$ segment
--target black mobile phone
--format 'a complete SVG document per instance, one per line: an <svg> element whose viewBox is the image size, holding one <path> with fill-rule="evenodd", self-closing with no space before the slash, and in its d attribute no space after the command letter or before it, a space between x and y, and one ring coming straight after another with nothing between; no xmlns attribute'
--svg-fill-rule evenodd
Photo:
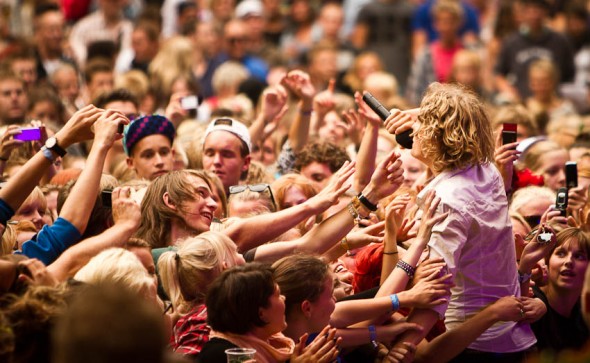
<svg viewBox="0 0 590 363"><path fill-rule="evenodd" d="M502 144L505 145L507 144L516 142L517 138L517 124L511 123L505 123L503 124L502 137Z"/></svg>
<svg viewBox="0 0 590 363"><path fill-rule="evenodd" d="M567 162L565 166L566 182L566 187L569 189L574 188L578 186L578 178L577 163L575 162Z"/></svg>
<svg viewBox="0 0 590 363"><path fill-rule="evenodd" d="M557 194L556 199L555 208L561 212L561 216L567 216L568 198L568 189L564 187L557 189Z"/></svg>
<svg viewBox="0 0 590 363"><path fill-rule="evenodd" d="M390 113L371 93L365 92L363 95L363 99L366 104L384 121L389 117ZM407 149L411 149L413 144L413 139L411 135L412 131L411 129L395 135L397 143L403 147Z"/></svg>
<svg viewBox="0 0 590 363"><path fill-rule="evenodd" d="M118 126L118 130L116 131L120 134L123 134L124 132L125 126L126 125L121 123Z"/></svg>
<svg viewBox="0 0 590 363"><path fill-rule="evenodd" d="M101 199L103 207L108 208L112 208L112 189L106 189L101 192Z"/></svg>

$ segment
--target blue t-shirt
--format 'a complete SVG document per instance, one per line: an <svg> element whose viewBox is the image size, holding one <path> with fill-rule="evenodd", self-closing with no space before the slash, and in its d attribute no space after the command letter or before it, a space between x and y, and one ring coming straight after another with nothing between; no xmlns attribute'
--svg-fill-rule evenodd
<svg viewBox="0 0 590 363"><path fill-rule="evenodd" d="M52 226L45 225L31 240L25 242L22 247L22 254L30 258L36 258L43 262L46 266L53 262L68 248L79 241L82 236L75 226L65 219L60 216Z"/></svg>
<svg viewBox="0 0 590 363"><path fill-rule="evenodd" d="M428 42L430 43L438 39L438 34L435 30L433 25L434 21L433 17L431 13L435 0L429 0L421 6L419 6L414 15L412 21L412 31L422 30L426 31L428 36ZM464 13L463 24L458 33L462 36L466 33L472 32L478 35L480 31L478 15L474 7L461 1L461 3Z"/></svg>
<svg viewBox="0 0 590 363"><path fill-rule="evenodd" d="M6 224L12 217L15 213L10 206L4 200L0 199L0 223L6 226Z"/></svg>

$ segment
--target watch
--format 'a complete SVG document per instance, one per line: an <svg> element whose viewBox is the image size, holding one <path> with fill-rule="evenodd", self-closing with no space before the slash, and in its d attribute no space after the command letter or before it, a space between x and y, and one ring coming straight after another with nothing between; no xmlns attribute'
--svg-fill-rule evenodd
<svg viewBox="0 0 590 363"><path fill-rule="evenodd" d="M45 145L44 147L49 150L54 152L61 157L65 156L66 154L66 150L59 146L55 137L51 137L46 140Z"/></svg>

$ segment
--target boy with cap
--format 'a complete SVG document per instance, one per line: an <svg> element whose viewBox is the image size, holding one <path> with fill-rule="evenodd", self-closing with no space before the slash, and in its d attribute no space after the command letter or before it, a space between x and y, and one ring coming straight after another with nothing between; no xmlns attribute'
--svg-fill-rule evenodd
<svg viewBox="0 0 590 363"><path fill-rule="evenodd" d="M241 180L245 179L248 173L251 158L250 154L252 147L248 128L240 122L230 118L219 118L212 121L208 126L205 132L203 147L203 168L216 174L222 181L226 195L229 195L229 187L233 185L238 185Z"/></svg>
<svg viewBox="0 0 590 363"><path fill-rule="evenodd" d="M175 154L172 145L175 135L175 130L173 125L166 117L157 115L140 117L136 119L125 129L123 141L123 146L128 157L126 159L128 167L134 170L139 178L143 179L152 180L161 175L173 170L174 158Z"/></svg>

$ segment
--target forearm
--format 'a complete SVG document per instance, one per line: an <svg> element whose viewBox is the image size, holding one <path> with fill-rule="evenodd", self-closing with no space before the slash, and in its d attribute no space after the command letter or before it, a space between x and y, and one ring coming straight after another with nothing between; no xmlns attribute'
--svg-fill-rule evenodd
<svg viewBox="0 0 590 363"><path fill-rule="evenodd" d="M408 317L407 322L414 323L419 325L423 328L421 331L417 330L410 330L405 332L397 339L395 343L395 347L402 347L404 342L409 342L415 345L418 345L430 331L438 319L438 313L433 310L425 309L414 309Z"/></svg>
<svg viewBox="0 0 590 363"><path fill-rule="evenodd" d="M381 274L380 285L383 285L387 279L393 271L399 259L399 253L398 253L396 237L393 233L386 228L385 232Z"/></svg>
<svg viewBox="0 0 590 363"><path fill-rule="evenodd" d="M243 252L263 244L279 236L288 230L296 226L301 222L319 212L307 202L306 203L273 213L264 214L255 217L242 219L230 225L224 232L227 235L238 245L238 249Z"/></svg>
<svg viewBox="0 0 590 363"><path fill-rule="evenodd" d="M300 253L317 254L321 254L333 247L340 247L340 242L352 229L355 225L353 218L347 206L337 213L333 215L316 226L302 237L296 240L298 247L296 251Z"/></svg>
<svg viewBox="0 0 590 363"><path fill-rule="evenodd" d="M54 262L47 267L49 271L54 277L60 281L64 281L76 274L78 270L82 267L93 257L105 249L115 247L123 247L128 239L132 236L136 229L135 226L125 223L116 224L99 235L84 240L68 249Z"/></svg>
<svg viewBox="0 0 590 363"><path fill-rule="evenodd" d="M249 132L251 140L251 144L255 146L258 142L262 141L263 133L265 125L264 115L260 111L259 113L255 120L249 128Z"/></svg>
<svg viewBox="0 0 590 363"><path fill-rule="evenodd" d="M88 157L85 167L75 184L61 211L60 216L70 222L83 234L87 226L88 221L98 195L100 180L105 159L109 148L95 141Z"/></svg>
<svg viewBox="0 0 590 363"><path fill-rule="evenodd" d="M0 199L4 200L14 211L18 210L21 205L26 199L32 191L38 184L41 179L46 173L51 164L49 160L43 156L42 152L38 152L11 178L7 182L5 186L0 191Z"/></svg>
<svg viewBox="0 0 590 363"><path fill-rule="evenodd" d="M371 299L354 300L342 301L337 303L334 311L330 317L330 326L338 328L344 328L356 323L379 318L386 314L392 314L392 302L390 296Z"/></svg>
<svg viewBox="0 0 590 363"><path fill-rule="evenodd" d="M369 332L367 328L343 328L341 329L337 329L336 337L343 339L340 346L345 348L350 347L357 347L360 345L371 343L370 336ZM394 337L389 328L385 326L376 326L375 329L377 342L390 342Z"/></svg>
<svg viewBox="0 0 590 363"><path fill-rule="evenodd" d="M377 296L383 296L402 291L405 289L409 281L409 276L400 268L396 269L394 264L391 272L381 284L380 288L376 295ZM404 254L403 261L414 267L416 267L424 248L425 244L418 239L416 239L411 245L409 249Z"/></svg>
<svg viewBox="0 0 590 363"><path fill-rule="evenodd" d="M354 190L360 191L367 186L375 169L375 163L377 151L378 128L374 126L369 122L365 131L356 160L357 162L357 167L354 179Z"/></svg>
<svg viewBox="0 0 590 363"><path fill-rule="evenodd" d="M496 315L490 307L488 307L466 321L453 330L449 330L429 342L419 345L416 355L415 362L430 362L434 361L441 362L447 362L456 356L469 346L476 339L499 320Z"/></svg>
<svg viewBox="0 0 590 363"><path fill-rule="evenodd" d="M322 254L322 259L328 263L336 260L346 253L347 252L344 248L339 242L338 244L334 245L327 251Z"/></svg>
<svg viewBox="0 0 590 363"><path fill-rule="evenodd" d="M291 125L289 132L289 141L293 151L296 152L300 151L306 144L309 136L309 130L311 117L312 103L312 99L308 100L303 100L299 102L297 107L298 109L294 122Z"/></svg>

